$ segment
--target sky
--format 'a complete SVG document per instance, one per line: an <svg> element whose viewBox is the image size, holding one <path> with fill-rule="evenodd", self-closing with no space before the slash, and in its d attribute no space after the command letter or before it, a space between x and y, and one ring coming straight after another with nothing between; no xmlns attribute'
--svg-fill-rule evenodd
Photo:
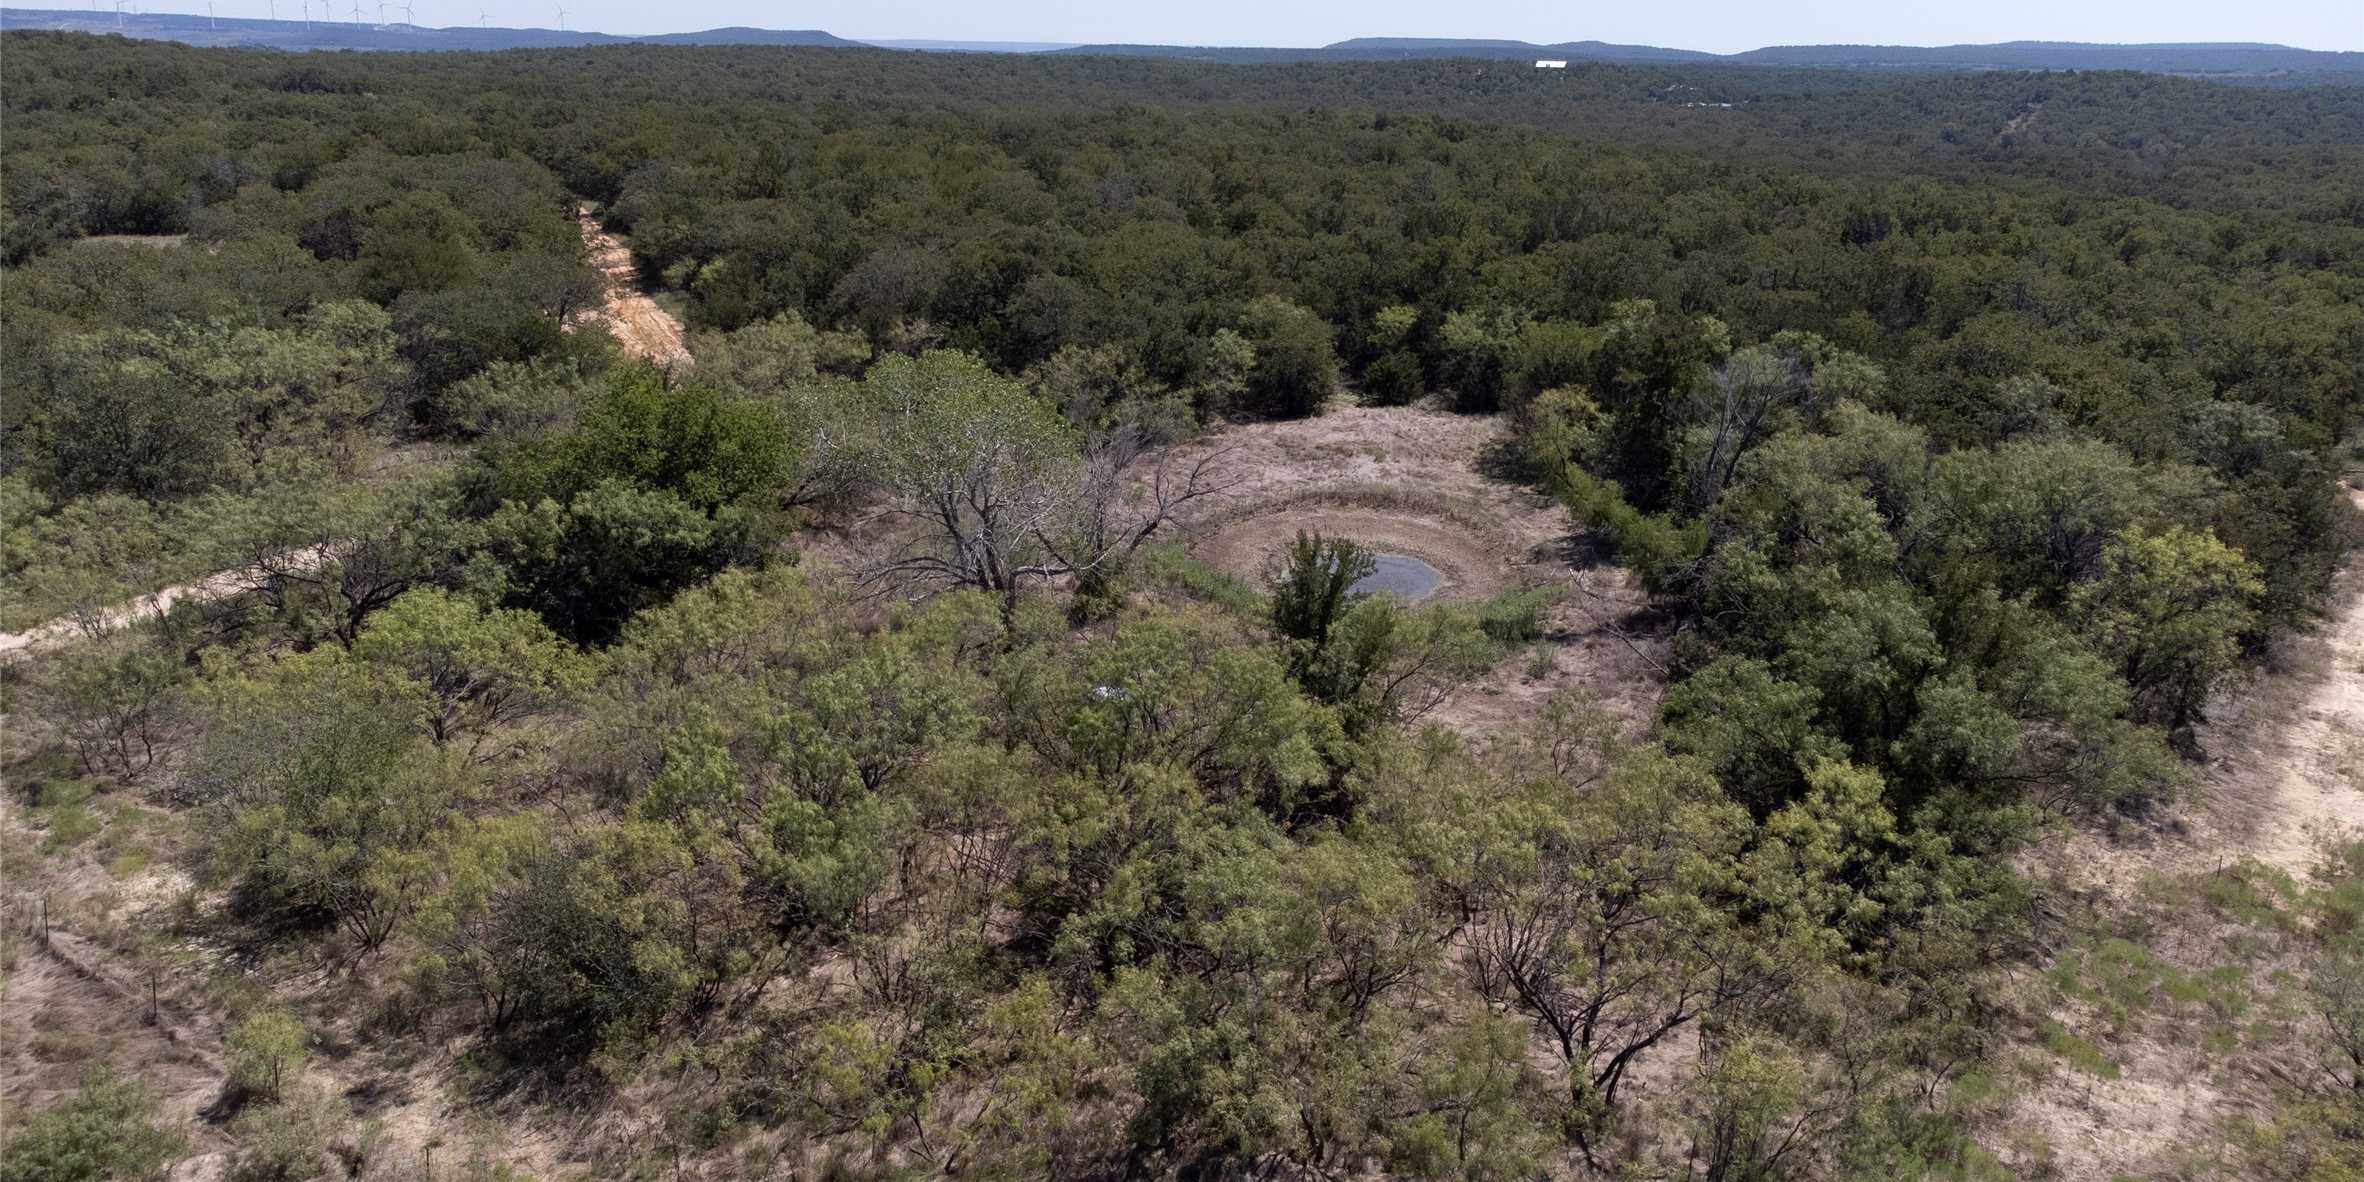
<svg viewBox="0 0 2364 1182"><path fill-rule="evenodd" d="M1539 42L1594 40L1729 52L1775 44L1856 43L1928 45L2024 40L2123 42L2256 41L2319 49L2364 51L2364 0L1833 0L1297 0L1189 0L1185 3L1096 0L860 0L821 4L730 0L567 0L568 27L637 34L737 25L822 29L849 38L1307 46L1358 36L1496 37ZM496 26L555 25L557 0L480 0ZM420 25L475 24L479 0L413 0ZM213 0L220 16L264 16L268 0ZM204 0L132 0L141 10L203 12ZM30 0L29 7L105 7L96 0Z"/></svg>

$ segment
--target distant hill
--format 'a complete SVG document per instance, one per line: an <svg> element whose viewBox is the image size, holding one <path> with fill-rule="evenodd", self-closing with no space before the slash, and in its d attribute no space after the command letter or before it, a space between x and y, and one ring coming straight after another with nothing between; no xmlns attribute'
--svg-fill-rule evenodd
<svg viewBox="0 0 2364 1182"><path fill-rule="evenodd" d="M1719 60L1715 55L1638 46L1600 45L1602 53L1563 52L1561 47L1510 41L1475 41L1405 38L1365 38L1319 47L1178 46L1138 44L1088 44L1055 51L1059 54L1170 58L1227 64L1411 60L1455 58L1503 59L1558 58L1587 61L1662 62Z"/></svg>
<svg viewBox="0 0 2364 1182"><path fill-rule="evenodd" d="M868 45L885 48L954 53L992 53L1025 54L1072 48L1079 43L1066 42L993 41L924 39L873 39L862 42Z"/></svg>
<svg viewBox="0 0 2364 1182"><path fill-rule="evenodd" d="M908 51L1128 56L1237 64L1473 58L1499 60L1553 59L1584 63L1655 64L1718 63L1775 67L1895 71L1933 71L2116 69L2220 78L2364 84L2364 53L2315 51L2261 43L2104 44L2030 41L1933 47L1850 45L1775 46L1729 54L1588 40L1543 45L1514 39L1359 37L1317 47L1192 46L899 39L857 43L822 31L732 27L635 37L575 30L489 27L428 27L364 20L263 20L156 13L118 15L112 11L0 8L0 28L78 31L213 46L240 46L298 50L488 50L642 44L874 47ZM363 18L398 12L397 5L360 0Z"/></svg>
<svg viewBox="0 0 2364 1182"><path fill-rule="evenodd" d="M1437 50L1472 49L1508 49L1525 50L1537 48L1534 43L1509 39L1466 39L1399 37L1359 37L1332 43L1321 48L1332 50L1395 50L1414 49Z"/></svg>
<svg viewBox="0 0 2364 1182"><path fill-rule="evenodd" d="M118 14L103 11L0 8L0 30L47 30L114 33L137 39L164 40L214 47L256 47L292 50L488 50L575 47L614 44L751 44L856 47L861 45L818 30L775 30L735 28L635 37L584 31L537 28L461 27L432 28L399 23L378 24L373 18L381 11L376 0L360 0L361 20L266 20L166 13ZM382 11L392 16L400 7L391 3Z"/></svg>
<svg viewBox="0 0 2364 1182"><path fill-rule="evenodd" d="M735 26L692 32L649 35L626 39L646 44L742 45L775 45L861 47L863 43L839 38L821 30L776 30Z"/></svg>
<svg viewBox="0 0 2364 1182"><path fill-rule="evenodd" d="M1588 41L1542 44L1511 40L1368 37L1347 40L1320 47L1286 48L1135 45L1083 45L1055 53L1163 57L1234 63L1452 58L1515 59L1525 58L1618 63L1723 63L1804 68L1922 71L2115 69L2203 76L2242 77L2299 76L2328 81L2364 81L2364 53L2320 51L2257 43L2109 44L2022 41L1990 45L1919 47L1830 45L1769 47L1728 55L1689 50Z"/></svg>
<svg viewBox="0 0 2364 1182"><path fill-rule="evenodd" d="M2286 72L2364 71L2364 53L2312 51L2264 43L2204 43L2108 44L2020 41L1997 44L1932 47L1830 45L1767 47L1732 55L1729 60L1770 65L1869 69L2002 70L2122 69L2185 74L2256 74Z"/></svg>
<svg viewBox="0 0 2364 1182"><path fill-rule="evenodd" d="M1362 56L1413 57L1489 57L1628 62L1676 62L1720 60L1718 55L1699 51L1603 42L1592 40L1545 45L1517 40L1481 39L1389 38L1353 38L1322 47L1320 52L1332 58Z"/></svg>

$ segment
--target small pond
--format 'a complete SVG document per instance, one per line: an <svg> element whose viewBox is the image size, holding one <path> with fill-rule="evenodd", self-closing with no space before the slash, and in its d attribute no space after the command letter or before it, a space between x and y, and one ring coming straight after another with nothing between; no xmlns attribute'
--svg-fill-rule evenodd
<svg viewBox="0 0 2364 1182"><path fill-rule="evenodd" d="M1444 574L1426 562L1410 556L1383 553L1375 556L1375 568L1372 573L1356 581L1349 590L1356 594L1393 593L1407 600L1418 600L1435 591L1444 581Z"/></svg>

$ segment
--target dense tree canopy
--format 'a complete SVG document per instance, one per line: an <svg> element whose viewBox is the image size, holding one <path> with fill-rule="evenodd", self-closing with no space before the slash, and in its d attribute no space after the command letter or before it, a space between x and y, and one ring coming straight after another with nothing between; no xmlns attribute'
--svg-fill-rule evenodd
<svg viewBox="0 0 2364 1182"><path fill-rule="evenodd" d="M654 46L484 55L287 55L9 33L9 151L1 166L0 616L13 628L64 616L80 643L37 653L23 678L31 801L100 784L163 809L197 850L188 911L254 965L298 958L369 1015L333 1036L464 1048L468 1087L531 1114L661 1094L663 1136L601 1151L607 1174L784 1171L1077 1177L1140 1174L1986 1178L2010 1175L1970 1126L2058 912L2021 855L2056 827L2145 817L2185 787L2220 693L2312 621L2354 531L2335 483L2364 405L2364 90L2244 89L2120 74L1932 76L1422 62L1226 67L1181 62ZM1633 572L1667 657L1639 718L1564 694L1472 734L1427 724L1455 690L1548 650L1545 585L1460 604L1357 592L1371 558L1353 539L1305 532L1253 584L1166 545L1178 512L1216 487L1175 443L1237 421L1315 418L1344 400L1500 415L1504 448L1481 462L1564 503L1579 539ZM314 1026L246 985L226 1049L239 1086L237 1176L308 1176L346 1112L303 1082ZM0 1177L152 1176L175 1150L142 1090L98 1073L0 1141ZM630 360L596 323L577 205L626 238L640 280L689 323L687 368ZM2328 921L2305 989L2338 1081L2357 1076L2358 957ZM2336 1094L2268 1131L2305 1150L2360 1120ZM138 621L108 608L204 574L206 592Z"/></svg>

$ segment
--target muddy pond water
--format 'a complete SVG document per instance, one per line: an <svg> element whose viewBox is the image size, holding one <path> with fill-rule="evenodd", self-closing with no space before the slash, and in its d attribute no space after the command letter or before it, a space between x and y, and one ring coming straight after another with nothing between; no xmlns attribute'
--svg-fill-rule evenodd
<svg viewBox="0 0 2364 1182"><path fill-rule="evenodd" d="M1423 560L1409 556L1383 553L1375 556L1375 568L1372 573L1356 581L1349 590L1356 594L1392 593L1408 600L1418 600L1434 592L1446 579L1441 572Z"/></svg>

